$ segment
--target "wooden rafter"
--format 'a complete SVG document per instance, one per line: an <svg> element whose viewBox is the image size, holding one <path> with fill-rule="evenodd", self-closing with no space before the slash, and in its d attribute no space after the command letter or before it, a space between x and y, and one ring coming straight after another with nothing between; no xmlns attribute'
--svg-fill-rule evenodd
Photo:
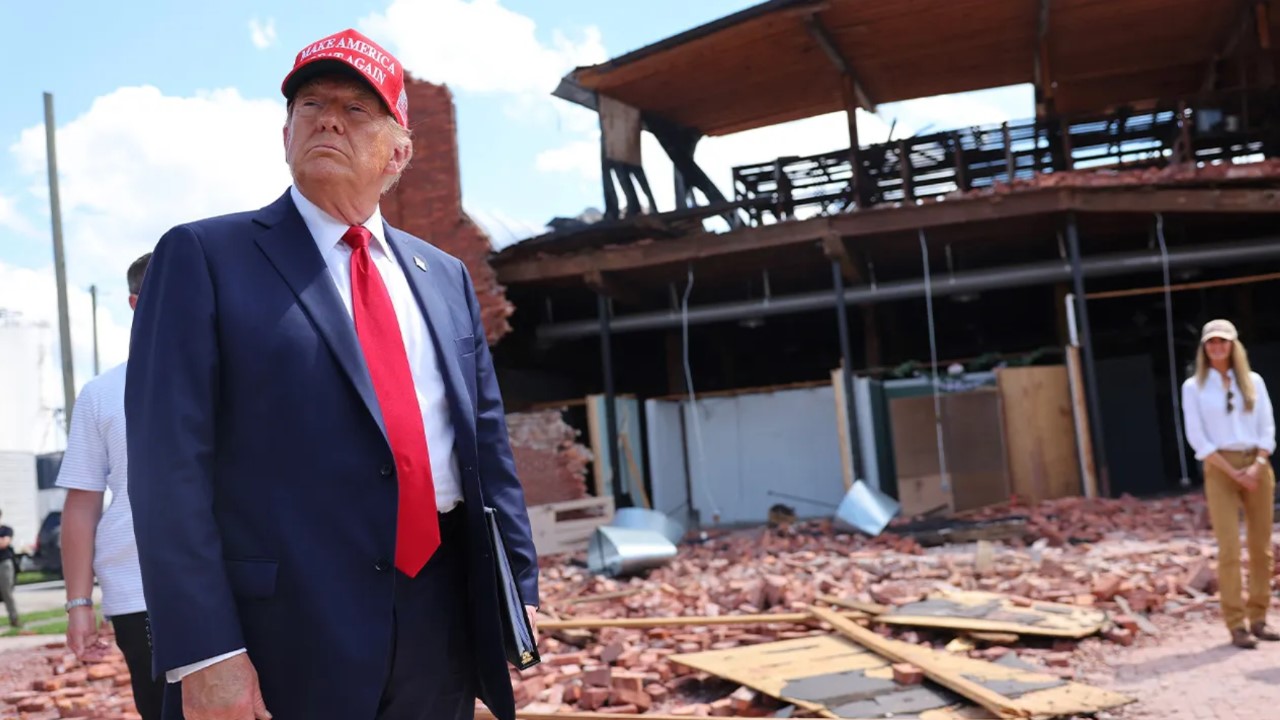
<svg viewBox="0 0 1280 720"><path fill-rule="evenodd" d="M851 83L858 106L869 112L875 113L877 105L866 91L854 70L851 64L841 51L817 12L811 12L803 16L803 21L809 34L824 52L835 66L843 78L848 79Z"/></svg>
<svg viewBox="0 0 1280 720"><path fill-rule="evenodd" d="M1221 62L1235 54L1240 45L1247 40L1261 16L1257 14L1257 7L1260 3L1255 0L1240 0L1236 4L1236 19L1230 27L1219 51L1213 55L1208 64L1205 77L1200 88L1202 92L1209 92L1215 89L1218 79L1218 70Z"/></svg>
<svg viewBox="0 0 1280 720"><path fill-rule="evenodd" d="M612 299L632 305L643 305L644 301L642 294L618 279L614 274L603 272L597 269L587 271L583 275L583 283L594 291Z"/></svg>
<svg viewBox="0 0 1280 720"><path fill-rule="evenodd" d="M1049 38L1050 24L1050 8L1051 0L1040 0L1037 18L1037 30L1036 55L1034 59L1034 80L1037 97L1037 104L1042 114L1051 114L1055 87L1053 78Z"/></svg>
<svg viewBox="0 0 1280 720"><path fill-rule="evenodd" d="M847 282L856 283L861 282L862 276L859 266L843 238L834 232L826 235L822 238L823 250L827 257L840 263L842 274Z"/></svg>

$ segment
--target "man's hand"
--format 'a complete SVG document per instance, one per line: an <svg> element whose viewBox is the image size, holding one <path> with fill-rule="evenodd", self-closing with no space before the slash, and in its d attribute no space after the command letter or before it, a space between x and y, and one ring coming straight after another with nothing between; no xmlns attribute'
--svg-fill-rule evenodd
<svg viewBox="0 0 1280 720"><path fill-rule="evenodd" d="M266 708L260 690L257 673L246 653L242 653L190 674L182 680L183 712L186 720L269 720L272 716Z"/></svg>
<svg viewBox="0 0 1280 720"><path fill-rule="evenodd" d="M529 622L533 632L533 640L536 646L538 641L537 622L537 611L536 607L527 604L525 607Z"/></svg>
<svg viewBox="0 0 1280 720"><path fill-rule="evenodd" d="M68 626L66 639L68 647L81 662L92 662L103 658L108 650L107 643L99 636L99 627L97 615L93 608L88 606L82 606L71 609L68 619Z"/></svg>

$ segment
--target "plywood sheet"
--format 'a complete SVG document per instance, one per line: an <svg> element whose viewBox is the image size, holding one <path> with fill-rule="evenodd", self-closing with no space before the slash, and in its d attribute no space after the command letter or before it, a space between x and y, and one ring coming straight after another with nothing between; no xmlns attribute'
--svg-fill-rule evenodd
<svg viewBox="0 0 1280 720"><path fill-rule="evenodd" d="M916 707L898 712L922 720L987 720L991 714L946 694L930 682L923 686L938 699L930 701L913 688L889 687L882 681L893 676L887 661L847 639L831 636L816 636L718 651L673 655L674 662L736 682L804 708L835 718L861 718L881 716L891 707ZM929 651L934 663L1014 699L1036 717L1047 718L1095 713L1134 702L1132 697L1077 683L1064 681L1053 675L957 656L941 651ZM890 640L890 644L904 650L919 651L917 646ZM943 705L926 709L918 708L939 703ZM880 709L879 714L868 714L872 709Z"/></svg>
<svg viewBox="0 0 1280 720"><path fill-rule="evenodd" d="M638 167L642 166L641 145L641 115L640 110L606 95L600 95L598 106L606 159Z"/></svg>
<svg viewBox="0 0 1280 720"><path fill-rule="evenodd" d="M1022 607L1007 596L993 593L958 591L935 593L921 602L908 604L877 617L877 622L906 626L986 632L1000 632L1049 637L1079 639L1098 633L1107 623L1107 615L1103 611L1057 603L1035 602L1029 607Z"/></svg>
<svg viewBox="0 0 1280 720"><path fill-rule="evenodd" d="M944 439L955 510L959 512L1002 503L1009 498L1008 472L999 394L995 389L986 388L964 393L943 395L944 417Z"/></svg>
<svg viewBox="0 0 1280 720"><path fill-rule="evenodd" d="M1032 504L1050 499L1081 494L1071 391L1066 365L1000 369L997 377L1006 425L1006 439L1013 489L1019 498Z"/></svg>
<svg viewBox="0 0 1280 720"><path fill-rule="evenodd" d="M894 459L897 468L899 497L905 515L921 514L944 506L947 511L962 511L1004 502L1009 496L1008 472L999 394L993 389L980 389L975 391L945 394L940 397L943 429L943 448L946 458L947 482L941 482L942 470L937 439L934 400L931 395L896 398L890 401Z"/></svg>

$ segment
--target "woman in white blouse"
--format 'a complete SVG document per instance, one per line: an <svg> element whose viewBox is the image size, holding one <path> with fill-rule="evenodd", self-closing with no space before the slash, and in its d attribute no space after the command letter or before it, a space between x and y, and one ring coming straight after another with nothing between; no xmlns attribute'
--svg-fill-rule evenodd
<svg viewBox="0 0 1280 720"><path fill-rule="evenodd" d="M1266 626L1266 615L1270 602L1270 581L1273 569L1271 537L1274 511L1275 476L1269 460L1276 447L1273 408L1263 379L1250 368L1247 354L1234 325L1226 320L1212 320L1204 326L1194 374L1182 387L1183 412L1187 438L1198 460L1203 462L1205 491L1210 517L1219 548L1218 570L1222 612L1235 646L1248 649L1255 648L1258 640L1280 641L1280 634ZM1239 516L1243 507L1250 559L1248 604L1242 598Z"/></svg>

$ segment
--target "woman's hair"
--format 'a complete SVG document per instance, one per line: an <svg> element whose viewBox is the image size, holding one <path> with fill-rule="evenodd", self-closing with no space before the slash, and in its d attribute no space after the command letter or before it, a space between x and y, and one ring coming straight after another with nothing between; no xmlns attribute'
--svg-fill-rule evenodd
<svg viewBox="0 0 1280 720"><path fill-rule="evenodd" d="M1238 384L1244 397L1244 408L1246 412L1253 412L1256 400L1256 391L1252 378L1252 373L1246 349L1238 338L1232 342L1232 349L1230 362ZM1203 386L1207 379L1211 367L1205 346L1202 342L1198 349L1195 368L1195 377L1198 385Z"/></svg>

